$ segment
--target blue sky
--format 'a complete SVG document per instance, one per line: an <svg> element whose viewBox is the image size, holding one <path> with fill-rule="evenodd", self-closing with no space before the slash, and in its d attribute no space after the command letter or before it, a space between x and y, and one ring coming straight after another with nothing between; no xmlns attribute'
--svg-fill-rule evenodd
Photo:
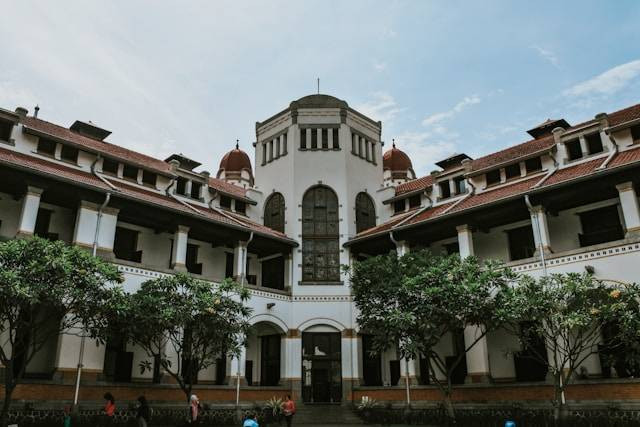
<svg viewBox="0 0 640 427"><path fill-rule="evenodd" d="M548 118L563 117L572 123L640 102L640 1L544 1L530 2L496 1L254 1L203 2L79 1L40 2L21 0L6 7L0 17L0 106L6 108L41 106L40 118L69 126L75 119L89 120L114 132L109 141L162 158L178 151L203 163L203 168L216 173L220 157L239 139L241 147L253 154L251 144L255 139L255 123L285 108L293 100L316 91L316 77L321 78L321 92L337 96L371 117L383 121L383 138L389 147L392 138L411 155L416 171L424 175L435 168L433 163L459 151L475 157L527 140L526 130Z"/></svg>

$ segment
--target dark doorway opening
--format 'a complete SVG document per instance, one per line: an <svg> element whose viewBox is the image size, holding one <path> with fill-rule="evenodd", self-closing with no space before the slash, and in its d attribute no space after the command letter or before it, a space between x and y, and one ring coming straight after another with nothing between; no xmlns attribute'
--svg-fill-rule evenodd
<svg viewBox="0 0 640 427"><path fill-rule="evenodd" d="M314 333L302 333L302 373L303 381L302 388L303 402L308 403L339 403L342 399L341 349L341 333L322 332Z"/></svg>

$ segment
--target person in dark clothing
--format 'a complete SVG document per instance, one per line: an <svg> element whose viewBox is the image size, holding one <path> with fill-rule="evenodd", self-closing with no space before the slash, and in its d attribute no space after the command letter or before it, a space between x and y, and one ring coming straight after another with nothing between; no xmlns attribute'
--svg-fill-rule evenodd
<svg viewBox="0 0 640 427"><path fill-rule="evenodd" d="M146 399L144 396L139 396L138 399L139 405L137 409L137 413L136 417L138 422L138 427L147 427L150 420L150 412L151 412Z"/></svg>

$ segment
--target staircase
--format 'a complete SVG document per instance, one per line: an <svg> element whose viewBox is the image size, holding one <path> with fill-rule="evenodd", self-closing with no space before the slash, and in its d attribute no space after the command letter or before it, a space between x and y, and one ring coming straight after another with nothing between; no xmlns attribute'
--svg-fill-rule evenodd
<svg viewBox="0 0 640 427"><path fill-rule="evenodd" d="M341 425L361 425L365 423L357 416L354 410L347 406L333 405L311 405L299 404L295 415L293 419L293 425L314 425L318 426Z"/></svg>

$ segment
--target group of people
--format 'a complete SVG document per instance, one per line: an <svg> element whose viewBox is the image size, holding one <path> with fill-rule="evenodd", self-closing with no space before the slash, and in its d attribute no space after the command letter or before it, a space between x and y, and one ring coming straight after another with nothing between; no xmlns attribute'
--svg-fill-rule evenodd
<svg viewBox="0 0 640 427"><path fill-rule="evenodd" d="M147 427L151 416L151 411L146 399L144 396L139 396L136 416L138 427ZM105 423L108 425L112 423L115 415L116 409L115 398L110 392L104 393L105 404L103 410L105 417ZM189 404L189 421L191 425L195 425L199 424L201 411L200 401L197 395L191 394ZM282 412L286 421L287 427L291 427L293 417L296 411L295 403L288 394L282 404ZM251 414L243 421L243 427L259 427L255 414ZM70 418L65 415L65 427L70 426Z"/></svg>

